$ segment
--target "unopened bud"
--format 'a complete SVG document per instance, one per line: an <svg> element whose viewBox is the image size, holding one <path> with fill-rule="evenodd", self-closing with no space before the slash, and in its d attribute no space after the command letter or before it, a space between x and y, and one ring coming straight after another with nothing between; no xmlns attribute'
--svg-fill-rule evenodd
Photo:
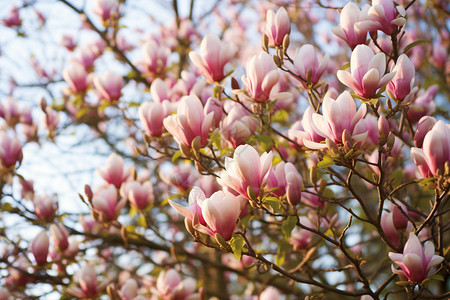
<svg viewBox="0 0 450 300"><path fill-rule="evenodd" d="M185 157L189 158L191 156L190 149L189 147L182 143L179 146L180 150Z"/></svg>
<svg viewBox="0 0 450 300"><path fill-rule="evenodd" d="M40 104L40 106L42 110L44 113L46 112L47 104L44 98L42 98Z"/></svg>
<svg viewBox="0 0 450 300"><path fill-rule="evenodd" d="M267 52L268 52L269 43L269 39L267 35L265 33L262 38L263 50Z"/></svg>
<svg viewBox="0 0 450 300"><path fill-rule="evenodd" d="M214 237L217 242L222 248L226 249L228 246L224 238L218 233L216 233Z"/></svg>
<svg viewBox="0 0 450 300"><path fill-rule="evenodd" d="M353 141L353 139L351 135L347 129L344 129L343 133L342 134L342 141L345 147L347 151L349 151L352 147ZM349 149L346 148L351 148Z"/></svg>
<svg viewBox="0 0 450 300"><path fill-rule="evenodd" d="M199 136L197 136L192 140L191 144L191 148L196 152L198 152L200 150L201 146L201 137Z"/></svg>
<svg viewBox="0 0 450 300"><path fill-rule="evenodd" d="M337 152L338 154L338 148L336 144L331 139L327 138L326 138L325 142L326 142L327 147L331 152L336 154Z"/></svg>
<svg viewBox="0 0 450 300"><path fill-rule="evenodd" d="M233 77L231 79L231 86L233 90L239 90L240 88L240 86L237 80Z"/></svg>
<svg viewBox="0 0 450 300"><path fill-rule="evenodd" d="M248 186L247 189L247 193L248 197L252 200L255 200L256 198L256 194L252 187L250 186Z"/></svg>
<svg viewBox="0 0 450 300"><path fill-rule="evenodd" d="M310 180L313 185L315 185L318 179L318 174L317 170L318 170L316 166L313 166L310 170Z"/></svg>
<svg viewBox="0 0 450 300"><path fill-rule="evenodd" d="M87 197L89 202L91 203L93 197L93 193L89 185L86 184L84 188L85 194Z"/></svg>
<svg viewBox="0 0 450 300"><path fill-rule="evenodd" d="M277 67L280 68L281 68L282 64L282 63L279 57L275 55L273 55L273 60Z"/></svg>
<svg viewBox="0 0 450 300"><path fill-rule="evenodd" d="M283 42L282 44L285 54L290 44L290 39L289 34L286 34L283 39Z"/></svg>
<svg viewBox="0 0 450 300"><path fill-rule="evenodd" d="M391 133L389 133L387 141L387 145L388 151L391 151L394 145L395 141L395 136Z"/></svg>
<svg viewBox="0 0 450 300"><path fill-rule="evenodd" d="M184 223L185 221L185 226L188 232L194 237L196 232L193 226L192 225L192 220L191 220L187 218L185 218Z"/></svg>
<svg viewBox="0 0 450 300"><path fill-rule="evenodd" d="M388 121L387 120L383 115L381 115L378 120L378 128L380 140L382 138L387 138L388 135L390 130Z"/></svg>

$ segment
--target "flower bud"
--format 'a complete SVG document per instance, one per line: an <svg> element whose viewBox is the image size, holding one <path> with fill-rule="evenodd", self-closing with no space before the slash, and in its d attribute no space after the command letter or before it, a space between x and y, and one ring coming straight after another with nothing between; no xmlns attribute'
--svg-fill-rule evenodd
<svg viewBox="0 0 450 300"><path fill-rule="evenodd" d="M41 232L33 239L33 240L31 244L31 251L38 265L42 265L46 263L49 250L49 239L47 235L45 230Z"/></svg>

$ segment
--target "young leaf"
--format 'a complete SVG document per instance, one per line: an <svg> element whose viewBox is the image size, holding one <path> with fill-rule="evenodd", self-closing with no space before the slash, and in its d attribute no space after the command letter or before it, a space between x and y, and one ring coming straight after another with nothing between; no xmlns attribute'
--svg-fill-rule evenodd
<svg viewBox="0 0 450 300"><path fill-rule="evenodd" d="M286 241L287 240L289 240L292 231L295 227L297 222L297 216L291 215L289 215L285 221L282 226L282 232L284 233Z"/></svg>
<svg viewBox="0 0 450 300"><path fill-rule="evenodd" d="M242 236L237 234L235 234L229 242L229 244L232 250L235 257L239 260L240 260L242 252L242 248L244 244L244 240Z"/></svg>

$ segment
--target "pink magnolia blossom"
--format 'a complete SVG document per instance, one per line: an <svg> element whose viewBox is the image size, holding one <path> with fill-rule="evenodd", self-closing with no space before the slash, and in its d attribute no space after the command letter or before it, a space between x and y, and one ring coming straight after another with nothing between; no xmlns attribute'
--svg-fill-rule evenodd
<svg viewBox="0 0 450 300"><path fill-rule="evenodd" d="M403 26L406 22L406 20L404 17L406 13L405 9L401 6L395 6L394 1L392 0L373 0L370 8L367 13L367 17L362 26L369 26L373 31L374 29L383 31L386 35L390 35L396 32L399 26Z"/></svg>
<svg viewBox="0 0 450 300"><path fill-rule="evenodd" d="M389 256L391 260L401 268L399 269L392 268L394 273L398 274L401 276L405 276L409 281L419 283L428 277L433 273L434 267L441 263L444 258L435 254L434 244L430 241L426 242L424 248L421 244L417 236L411 232L403 250L403 254L397 253L389 252Z"/></svg>
<svg viewBox="0 0 450 300"><path fill-rule="evenodd" d="M242 80L251 98L259 102L263 102L269 100L271 95L271 91L278 82L279 78L278 70L272 58L267 52L262 52L254 56L247 62L246 69L246 75L242 76Z"/></svg>
<svg viewBox="0 0 450 300"><path fill-rule="evenodd" d="M60 45L66 48L67 50L72 51L74 50L76 46L76 41L75 43L73 35L63 34L61 37L60 41Z"/></svg>
<svg viewBox="0 0 450 300"><path fill-rule="evenodd" d="M317 134L318 134L325 138L328 138L336 144L342 144L344 131L348 131L354 141L363 142L367 136L367 132L363 133L355 134L354 130L359 121L365 116L367 108L365 104L362 104L358 110L356 110L356 104L349 92L345 91L335 100L327 96L324 98L322 107L323 113L322 115L315 113L312 115L313 127ZM303 142L305 146L311 149L322 149L327 147L326 144L323 144L304 139Z"/></svg>
<svg viewBox="0 0 450 300"><path fill-rule="evenodd" d="M120 188L121 184L126 181L129 177L131 173L131 167L124 167L124 162L123 158L113 152L108 158L104 167L97 170L99 174L107 183L112 184L117 188Z"/></svg>
<svg viewBox="0 0 450 300"><path fill-rule="evenodd" d="M273 156L272 152L265 152L260 156L256 149L249 145L241 145L236 148L233 158L225 157L225 170L221 172L220 176L222 183L246 198L250 199L247 190L249 187L258 195L262 184L267 181L272 165L272 160Z"/></svg>
<svg viewBox="0 0 450 300"><path fill-rule="evenodd" d="M0 21L4 24L2 25L4 25L8 27L20 26L22 22L19 15L19 9L14 5L9 12L9 15Z"/></svg>
<svg viewBox="0 0 450 300"><path fill-rule="evenodd" d="M226 240L230 240L235 229L236 223L241 213L241 203L245 200L240 196L235 196L232 194L221 191L217 191L207 198L202 190L198 187L194 187L189 194L189 208L186 208L174 202L170 201L171 206L173 207L190 222L192 222L192 226L199 231L214 237L216 233L219 234ZM197 213L198 219L193 215ZM195 223L197 219L199 223Z"/></svg>
<svg viewBox="0 0 450 300"><path fill-rule="evenodd" d="M126 204L126 199L121 199L119 202L116 187L111 184L106 187L100 188L94 195L92 201L92 205L95 211L105 217L107 221L111 221L116 219L117 215L120 211Z"/></svg>
<svg viewBox="0 0 450 300"><path fill-rule="evenodd" d="M207 142L208 135L213 123L214 113L210 112L209 114L205 115L203 106L199 98L192 95L183 97L179 102L176 115L171 115L165 118L163 122L165 127L174 137L177 142L190 148L192 142L197 136L200 137L200 146L204 147Z"/></svg>
<svg viewBox="0 0 450 300"><path fill-rule="evenodd" d="M224 67L233 57L236 51L235 46L232 44L221 42L217 36L213 34L208 34L202 41L200 47L200 54L191 50L189 56L192 61L209 83L220 82L225 76L224 71Z"/></svg>
<svg viewBox="0 0 450 300"><path fill-rule="evenodd" d="M282 161L272 168L269 174L267 182L268 182L268 188L278 188L273 193L279 197L286 195L288 202L294 207L300 202L301 198L301 193L303 185L303 181L302 177L294 165L290 162L286 163Z"/></svg>
<svg viewBox="0 0 450 300"><path fill-rule="evenodd" d="M259 300L278 300L282 299L281 294L277 289L272 286L268 286L261 294L260 293Z"/></svg>
<svg viewBox="0 0 450 300"><path fill-rule="evenodd" d="M431 85L426 91L422 89L418 91L412 104L408 108L408 112L407 110L409 120L413 123L417 123L422 117L430 115L435 111L436 104L433 100L436 95L438 91L438 85Z"/></svg>
<svg viewBox="0 0 450 300"><path fill-rule="evenodd" d="M313 125L312 117L314 113L313 107L308 106L303 115L302 119L300 123L295 123L288 132L288 136L296 142L299 146L304 146L304 140L308 140L315 143L319 143L325 140L325 138L314 130Z"/></svg>
<svg viewBox="0 0 450 300"><path fill-rule="evenodd" d="M15 98L11 97L8 97L6 101L3 102L5 103L0 103L0 117L3 118L10 127L14 127L17 123L21 121L22 117L22 115L19 109L18 102Z"/></svg>
<svg viewBox="0 0 450 300"><path fill-rule="evenodd" d="M383 231L387 238L394 246L398 247L400 243L401 235L402 230L408 228L408 232L412 230L412 225L408 222L408 218L404 215L402 213L398 207L391 203L389 203L388 208L389 211L383 211L381 218L381 226ZM408 211L406 207L403 203L396 201L397 205L401 207L404 212L408 214Z"/></svg>
<svg viewBox="0 0 450 300"><path fill-rule="evenodd" d="M422 117L417 125L417 128L414 137L414 145L419 148L422 148L424 139L426 135L434 126L437 122L437 121L434 117L428 116L424 116L426 117Z"/></svg>
<svg viewBox="0 0 450 300"><path fill-rule="evenodd" d="M137 282L135 279L131 278L128 278L122 286L120 290L120 294L122 298L122 300L135 300L135 297L137 297L137 291L139 287Z"/></svg>
<svg viewBox="0 0 450 300"><path fill-rule="evenodd" d="M50 130L50 131L54 131L58 127L59 121L59 113L54 110L50 107L47 106L45 109L44 113L43 118L44 127Z"/></svg>
<svg viewBox="0 0 450 300"><path fill-rule="evenodd" d="M155 294L159 295L163 300L186 300L192 295L195 290L196 286L195 280L191 278L187 278L183 280L175 269L170 269L165 272L161 272L158 277L156 284L156 289L152 288Z"/></svg>
<svg viewBox="0 0 450 300"><path fill-rule="evenodd" d="M70 294L83 299L96 297L106 286L107 282L99 284L96 271L93 265L88 263L81 268L74 276L74 280L79 283L79 287L73 286L69 287L67 290Z"/></svg>
<svg viewBox="0 0 450 300"><path fill-rule="evenodd" d="M423 177L432 177L437 175L438 169L442 174L445 169L445 163L450 164L450 125L441 120L439 120L425 136L423 140L423 144L421 149L415 147L411 148L411 156Z"/></svg>
<svg viewBox="0 0 450 300"><path fill-rule="evenodd" d="M304 229L296 227L292 232L289 241L290 244L294 246L294 250L299 251L297 250L305 249L309 248L311 246L314 234L311 231ZM308 228L315 228L314 224L311 221L308 217L304 216L300 216L299 219L300 224L304 225Z"/></svg>
<svg viewBox="0 0 450 300"><path fill-rule="evenodd" d="M305 88L309 86L313 86L317 84L328 66L329 56L327 55L324 57L319 56L314 46L309 44L306 44L297 50L294 57L294 61L293 65L289 63L288 68L294 73L300 76L303 79L299 79Z"/></svg>
<svg viewBox="0 0 450 300"><path fill-rule="evenodd" d="M170 49L164 46L158 45L155 41L151 40L145 43L142 47L142 51L144 59L140 62L138 64L144 67L144 72L150 75L159 74L165 69L167 65L168 59L171 53Z"/></svg>
<svg viewBox="0 0 450 300"><path fill-rule="evenodd" d="M387 90L394 96L395 100L400 102L404 100L409 98L408 96L414 91L413 89L415 77L415 69L413 64L409 58L404 53L398 57L396 64L391 68L391 72L395 72L394 76L389 82L387 86Z"/></svg>
<svg viewBox="0 0 450 300"><path fill-rule="evenodd" d="M146 181L142 184L136 181L127 182L122 185L120 192L122 196L130 201L131 205L140 209L144 209L154 202L153 186L150 181Z"/></svg>
<svg viewBox="0 0 450 300"><path fill-rule="evenodd" d="M265 33L268 37L270 46L278 46L282 45L285 35L289 34L291 29L289 15L284 7L280 7L276 13L272 10L268 10L266 16L266 22Z"/></svg>
<svg viewBox="0 0 450 300"><path fill-rule="evenodd" d="M220 124L220 131L222 134L224 139L230 144L232 148L236 148L240 145L244 144L246 139L253 135L256 130L258 126L258 120L254 117L249 114L242 106L234 105L228 113L228 114Z"/></svg>
<svg viewBox="0 0 450 300"><path fill-rule="evenodd" d="M93 12L101 18L102 22L104 22L111 18L112 14L117 12L118 4L116 0L96 0L94 3L94 7Z"/></svg>
<svg viewBox="0 0 450 300"><path fill-rule="evenodd" d="M140 105L138 112L139 118L144 129L147 135L154 137L160 137L164 130L163 120L169 115L170 111L170 103L166 100L165 100L161 102L145 102Z"/></svg>
<svg viewBox="0 0 450 300"><path fill-rule="evenodd" d="M62 223L52 223L49 228L51 235L52 240L54 245L61 251L62 251L66 250L69 246L68 237L69 237L69 233L65 227Z"/></svg>
<svg viewBox="0 0 450 300"><path fill-rule="evenodd" d="M121 90L124 84L122 76L118 74L113 73L108 70L101 75L94 78L94 84L95 88L99 91L102 98L111 101L118 100L121 96Z"/></svg>
<svg viewBox="0 0 450 300"><path fill-rule="evenodd" d="M345 41L352 50L358 45L366 43L368 29L363 27L359 26L359 22L365 18L370 7L369 5L365 5L361 11L354 2L348 2L344 7L341 12L340 17L340 22L339 26L332 29L333 33L337 36Z"/></svg>
<svg viewBox="0 0 450 300"><path fill-rule="evenodd" d="M4 169L9 170L10 168L14 168L17 162L21 163L23 158L22 147L21 143L17 137L12 137L7 133L3 131L0 131L0 170Z"/></svg>
<svg viewBox="0 0 450 300"><path fill-rule="evenodd" d="M100 55L99 50L96 45L93 45L87 44L82 47L77 49L75 53L73 58L73 62L76 62L83 66L86 70L90 70L93 66L95 61L98 57Z"/></svg>
<svg viewBox="0 0 450 300"><path fill-rule="evenodd" d="M384 53L379 53L375 55L371 48L365 45L358 45L352 52L350 65L351 71L337 70L337 78L344 84L353 89L360 97L367 98L371 98L375 96L378 89L387 85L390 80L395 76L394 72L384 75L386 66L386 59Z"/></svg>
<svg viewBox="0 0 450 300"><path fill-rule="evenodd" d="M222 186L217 182L216 177L215 177L211 175L202 175L204 176L200 176L198 184L202 191L205 193L206 197L209 197L214 193L222 189Z"/></svg>
<svg viewBox="0 0 450 300"><path fill-rule="evenodd" d="M194 183L198 178L198 173L193 171L193 166L189 163L185 163L173 166L170 170L164 171L160 171L159 175L164 182L170 186L173 186L183 192L188 190L192 187Z"/></svg>
<svg viewBox="0 0 450 300"><path fill-rule="evenodd" d="M46 263L49 250L49 240L48 235L47 235L45 230L43 230L35 237L31 243L30 249L38 265L42 265Z"/></svg>
<svg viewBox="0 0 450 300"><path fill-rule="evenodd" d="M57 200L55 197L46 195L42 195L40 196L36 196L33 200L34 208L34 212L38 218L38 219L48 221L46 222L51 222L54 218L55 217L58 206Z"/></svg>
<svg viewBox="0 0 450 300"><path fill-rule="evenodd" d="M362 146L365 148L372 148L376 147L377 148L379 144L379 136L378 123L376 117L372 115L367 115L367 116L359 121L356 125L353 133L356 134L362 134L367 132L367 138L363 141ZM387 136L386 134L385 139Z"/></svg>
<svg viewBox="0 0 450 300"><path fill-rule="evenodd" d="M221 122L224 115L223 111L222 102L216 98L212 97L209 97L206 102L204 106L204 111L206 116L207 115L211 112L213 112L214 116L213 121L215 128L219 127L220 123Z"/></svg>
<svg viewBox="0 0 450 300"><path fill-rule="evenodd" d="M69 83L70 87L73 92L82 92L86 90L88 86L87 78L88 74L85 68L80 63L76 62L71 62L63 71L63 77L66 82Z"/></svg>

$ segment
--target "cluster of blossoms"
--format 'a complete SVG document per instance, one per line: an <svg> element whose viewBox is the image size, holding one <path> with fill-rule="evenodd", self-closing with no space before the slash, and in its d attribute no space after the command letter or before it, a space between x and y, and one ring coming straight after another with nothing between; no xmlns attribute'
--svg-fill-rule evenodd
<svg viewBox="0 0 450 300"><path fill-rule="evenodd" d="M348 2L340 12L328 8L328 21L338 26L327 32L313 9L293 2L279 8L265 2L256 10L261 21L255 27L242 19L248 14L246 1L219 1L208 14L196 20L195 1L191 1L190 15L185 17L174 0L175 21L149 32L129 24L127 17L131 5L125 1L97 0L82 9L65 0L58 4L80 14L79 32L96 33L91 39L64 33L59 46L66 58L60 72L32 57L30 65L41 81L36 86L48 92L38 103L43 126L39 126L30 108L20 108L13 91L31 86L11 79L11 92L0 105L0 158L0 269L0 299L29 296L27 286L48 284L64 297L140 300L147 299L179 300L225 298L254 300L303 298L347 296L378 299L391 293L398 278L408 298L449 296L444 292L449 266L445 251L448 228L444 220L450 192L450 126L437 99L447 93L441 87L448 83L449 60L443 47L430 50L411 33L410 26L422 27L425 12L414 2L404 8L391 0L374 0L364 5ZM62 195L40 192L24 169L30 144L62 143L68 134L78 139L78 128L88 131L80 143L102 141L100 147L94 142L88 146L109 155L104 164L96 168L97 176L79 195L82 212L66 212ZM26 3L21 7L13 7L1 23L19 36L27 36L23 11L35 3ZM15 218L28 221L33 229L25 238L13 236ZM262 37L262 45L254 45L248 35L256 29ZM445 45L450 39L449 33L432 30ZM46 28L47 18L35 9L41 27ZM430 63L421 56L427 49L434 55ZM430 75L428 64L440 72L434 77ZM219 32L208 28L212 24L220 26ZM203 18L214 21L206 27ZM319 39L316 29L324 33Z"/></svg>

